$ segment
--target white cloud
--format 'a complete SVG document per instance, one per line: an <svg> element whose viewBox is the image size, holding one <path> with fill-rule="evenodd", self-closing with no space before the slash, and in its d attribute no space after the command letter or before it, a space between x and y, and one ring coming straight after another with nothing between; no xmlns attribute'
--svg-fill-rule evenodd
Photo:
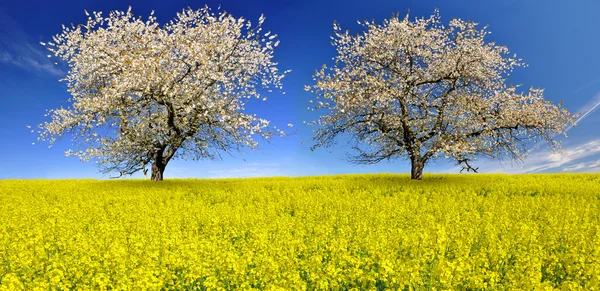
<svg viewBox="0 0 600 291"><path fill-rule="evenodd" d="M534 151L530 152L528 157L524 159L522 164L517 165L513 164L497 164L493 165L492 162L485 162L481 167L482 171L489 172L518 173L533 173L561 171L584 172L594 172L600 169L600 153L600 138L576 145L566 146L561 153L557 153L553 152L549 149Z"/></svg>
<svg viewBox="0 0 600 291"><path fill-rule="evenodd" d="M6 64L17 67L24 70L37 73L49 74L57 76L61 76L65 75L65 71L60 66L56 65L47 57L47 53L44 48L32 39L11 17L0 11L0 64Z"/></svg>
<svg viewBox="0 0 600 291"><path fill-rule="evenodd" d="M576 112L576 113L580 114L578 118L575 120L575 124L579 124L582 120L586 118L600 107L600 92L598 92L594 97L590 98L590 100ZM569 131L572 127L573 129L573 124L566 129L566 131Z"/></svg>
<svg viewBox="0 0 600 291"><path fill-rule="evenodd" d="M584 161L583 163L579 163L574 165L563 168L562 171L569 172L575 172L579 170L585 169L587 166L587 165Z"/></svg>
<svg viewBox="0 0 600 291"><path fill-rule="evenodd" d="M563 171L576 172L596 172L600 171L600 158L597 159L599 160L593 161L595 160L578 163L574 165L564 168Z"/></svg>
<svg viewBox="0 0 600 291"><path fill-rule="evenodd" d="M222 169L215 169L208 171L208 178L230 178L253 177L261 177L276 176L280 176L284 175L281 170L277 165L273 164L251 163L247 164L240 164L233 167Z"/></svg>
<svg viewBox="0 0 600 291"><path fill-rule="evenodd" d="M206 161L199 163L195 161L188 161L176 160L173 164L169 164L165 171L165 178L232 178L255 177L280 176L288 176L293 174L293 167L279 163L267 162L252 162L238 161L234 163L224 163L221 161Z"/></svg>
<svg viewBox="0 0 600 291"><path fill-rule="evenodd" d="M14 55L6 51L0 52L0 62L12 65L30 71L46 73L58 76L62 76L66 73L61 69L55 65L49 62L45 62L39 59L34 57L30 52L25 51L21 52L21 55Z"/></svg>

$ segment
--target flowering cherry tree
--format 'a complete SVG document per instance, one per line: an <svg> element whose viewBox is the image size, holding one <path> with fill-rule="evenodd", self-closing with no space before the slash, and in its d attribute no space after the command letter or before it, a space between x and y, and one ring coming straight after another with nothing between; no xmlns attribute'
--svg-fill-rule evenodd
<svg viewBox="0 0 600 291"><path fill-rule="evenodd" d="M279 43L274 33L262 33L263 15L253 27L250 21L222 12L214 13L207 7L197 10L185 9L173 20L160 27L152 13L146 20L134 16L129 8L128 12L114 11L105 18L100 11L88 15L87 24L62 28L62 33L53 37L53 42L45 44L54 55L66 61L71 69L64 79L72 96L69 107L49 111L50 121L40 125L40 139L54 143L58 137L67 134L72 136L77 149L67 151L67 155L79 156L83 161L94 160L108 173L117 171L122 176L142 170L146 173L146 166L151 164L151 176L154 181L162 180L165 167L174 158L204 159L218 157L220 152L257 147L256 136L267 138L280 131L270 127L268 121L244 111L246 102L252 98L266 99L261 95L274 89L282 90L281 80L287 72L279 72L273 59L273 50Z"/></svg>
<svg viewBox="0 0 600 291"><path fill-rule="evenodd" d="M485 40L487 27L479 28L477 23L455 19L444 27L437 10L432 16L411 21L407 16L403 19L396 16L384 21L382 25L366 22L361 24L366 28L364 34L352 35L347 31L343 32L338 24L334 23L333 46L338 50L333 67L325 66L314 75L316 85L306 86L306 90L315 93L317 100L313 110L326 110L325 114L311 124L316 126L313 148L334 145L337 136L347 135L356 154L350 155L350 160L357 163L372 163L399 158L408 158L412 164L411 179L421 179L424 166L430 160L442 157L453 159L466 170L478 171L470 162L478 156L521 159L525 153L527 141L545 140L555 149L559 148L554 134L565 134L565 127L574 122L574 116L565 109L544 100L544 90L532 88L524 92L515 86L507 85L507 78L515 67L525 67L524 63L503 46Z"/></svg>

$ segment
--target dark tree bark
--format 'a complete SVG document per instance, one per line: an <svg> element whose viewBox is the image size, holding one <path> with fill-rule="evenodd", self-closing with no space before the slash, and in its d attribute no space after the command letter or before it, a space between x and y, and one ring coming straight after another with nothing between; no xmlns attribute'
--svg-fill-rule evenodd
<svg viewBox="0 0 600 291"><path fill-rule="evenodd" d="M423 171L425 163L420 157L411 157L411 179L414 180L422 180Z"/></svg>
<svg viewBox="0 0 600 291"><path fill-rule="evenodd" d="M163 174L166 167L166 164L162 163L162 157L160 160L156 160L152 165L152 172L151 177L152 181L162 181L163 179Z"/></svg>
<svg viewBox="0 0 600 291"><path fill-rule="evenodd" d="M185 136L178 136L174 138L173 137L174 141L167 146L158 144L156 146L157 151L155 152L153 156L152 173L151 177L152 181L162 181L164 172L166 167L169 162L175 155L175 154L185 140Z"/></svg>
<svg viewBox="0 0 600 291"><path fill-rule="evenodd" d="M163 153L164 149L161 148L161 149L157 151L154 155L154 160L152 166L152 170L151 177L152 181L156 181L155 182L164 180L163 179L163 174L167 164L163 159Z"/></svg>

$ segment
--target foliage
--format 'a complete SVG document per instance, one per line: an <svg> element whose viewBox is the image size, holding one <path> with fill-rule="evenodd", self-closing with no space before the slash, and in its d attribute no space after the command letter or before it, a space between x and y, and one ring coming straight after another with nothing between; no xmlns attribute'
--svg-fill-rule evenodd
<svg viewBox="0 0 600 291"><path fill-rule="evenodd" d="M72 136L78 150L66 152L85 160L96 159L106 172L118 171L122 176L143 170L147 164L153 163L152 173L162 176L165 166L173 157L198 159L218 157L220 151L238 150L245 147L256 148L255 134L268 138L280 130L269 129L269 121L243 111L246 103L251 98L267 99L260 92L282 88L281 80L287 72L279 72L273 58L273 50L279 43L274 33L262 33L263 15L254 27L249 20L222 12L216 14L206 7L198 10L185 9L173 20L160 27L152 13L146 21L135 17L131 12L113 11L105 18L100 11L89 14L87 24L63 28L62 34L55 35L52 42L45 44L52 53L69 64L71 70L64 79L72 96L70 107L48 111L51 120L41 125L40 139L54 143L58 137L67 134Z"/></svg>
<svg viewBox="0 0 600 291"><path fill-rule="evenodd" d="M159 184L143 181L95 181L91 180L33 181L0 180L0 290L111 290L290 289L389 289L420 290L424 289L523 290L559 288L563 290L599 290L600 283L600 174L567 175L430 175L417 185L404 175L358 175L319 177L204 180L172 180Z"/></svg>
<svg viewBox="0 0 600 291"><path fill-rule="evenodd" d="M565 109L545 100L543 89L533 88L524 92L508 84L508 77L514 69L526 65L506 48L484 39L489 33L486 27L479 29L477 23L454 19L444 26L437 10L431 17L412 20L407 16L403 19L396 16L384 21L382 25L364 21L365 33L352 35L335 23L332 45L337 49L334 66L325 66L313 76L317 83L313 86L306 86L306 90L316 94L317 102L313 109L326 111L313 125L317 126L314 147L334 145L337 137L346 134L350 136L350 143L357 154L350 157L352 161L358 163L372 163L404 157L410 158L413 167L413 178L419 179L425 163L432 159L443 157L453 159L470 170L477 170L468 163L479 156L520 159L524 155L528 141L546 140L553 148L559 148L554 134L563 134L567 126L573 123L575 117Z"/></svg>

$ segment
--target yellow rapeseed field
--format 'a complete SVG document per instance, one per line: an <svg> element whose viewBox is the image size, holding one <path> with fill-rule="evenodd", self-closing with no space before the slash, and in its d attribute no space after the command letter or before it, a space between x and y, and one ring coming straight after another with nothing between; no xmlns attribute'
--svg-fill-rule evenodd
<svg viewBox="0 0 600 291"><path fill-rule="evenodd" d="M159 183L136 180L110 180L0 181L0 290L211 290L215 289L304 290L382 290L443 290L447 289L490 290L600 290L600 174L496 175L427 175L423 181L410 181L407 175L380 174L315 177L200 180L169 180Z"/></svg>

